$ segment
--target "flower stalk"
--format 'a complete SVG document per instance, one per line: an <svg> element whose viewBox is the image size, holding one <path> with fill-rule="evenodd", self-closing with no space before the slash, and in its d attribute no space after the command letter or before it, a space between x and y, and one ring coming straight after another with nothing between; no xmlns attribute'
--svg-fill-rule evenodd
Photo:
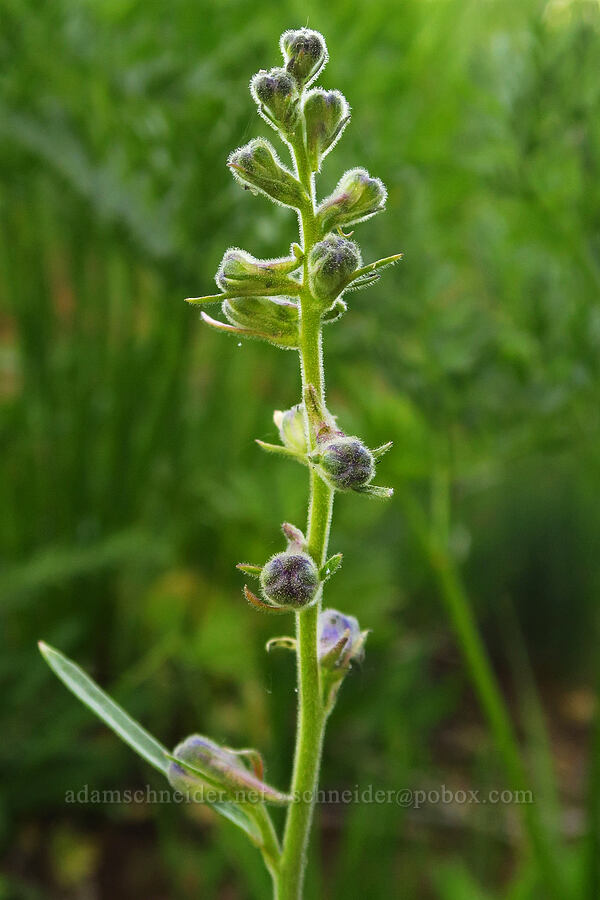
<svg viewBox="0 0 600 900"><path fill-rule="evenodd" d="M225 322L201 312L203 323L223 333L264 342L298 353L302 390L294 407L273 414L282 443L257 442L267 452L296 461L308 468L309 494L306 534L288 522L281 526L288 546L261 565L249 561L237 564L244 575L258 580L260 597L245 584L242 593L255 610L295 616L295 636L274 637L266 647L283 647L296 653L298 694L296 745L289 794L265 783L263 760L257 750L233 750L199 734L186 738L171 753L137 724L73 663L44 645L41 651L63 682L125 741L167 777L173 789L205 804L240 827L258 848L273 879L275 900L301 900L310 832L320 768L325 725L341 685L353 662L361 659L367 632L361 632L357 619L334 610L322 610L324 584L338 571L343 554L327 555L335 492L361 493L386 499L393 491L372 484L377 460L392 444L370 451L357 436L346 436L326 406L322 327L337 321L349 310L342 294L368 286L379 278L379 270L399 260L399 254L363 265L360 249L341 228L368 219L383 209L387 193L382 183L360 167L344 173L332 195L318 204L314 178L350 121L349 104L339 92L310 87L328 60L326 44L320 33L304 28L285 32L279 41L285 67L261 71L251 80L251 93L261 116L277 133L291 154L291 168L282 163L268 140L257 138L230 154L227 164L235 180L251 192L298 212L299 240L286 255L263 261L237 246L226 250L215 277L220 293L188 299L188 303L202 306L220 303ZM287 816L281 845L267 805L287 806Z"/></svg>

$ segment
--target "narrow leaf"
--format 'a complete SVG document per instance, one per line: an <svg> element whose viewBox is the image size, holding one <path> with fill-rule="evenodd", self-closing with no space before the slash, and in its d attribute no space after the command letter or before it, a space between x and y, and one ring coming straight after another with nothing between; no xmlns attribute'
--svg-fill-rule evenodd
<svg viewBox="0 0 600 900"><path fill-rule="evenodd" d="M171 753L134 720L111 698L77 665L54 648L40 641L38 645L41 653L50 667L70 691L136 752L165 776L167 776ZM216 802L209 805L217 812L243 829L256 844L260 842L260 834L253 820L241 809L231 802Z"/></svg>
<svg viewBox="0 0 600 900"><path fill-rule="evenodd" d="M134 720L114 701L77 665L55 649L40 641L39 649L48 664L69 690L108 725L119 737L148 762L166 776L168 768L167 750L140 725Z"/></svg>

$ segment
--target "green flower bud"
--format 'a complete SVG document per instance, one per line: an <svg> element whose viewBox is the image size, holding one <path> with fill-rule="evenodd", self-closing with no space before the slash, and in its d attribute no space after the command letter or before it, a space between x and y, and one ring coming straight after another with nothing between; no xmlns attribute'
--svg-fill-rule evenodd
<svg viewBox="0 0 600 900"><path fill-rule="evenodd" d="M306 147L310 166L312 171L317 171L323 158L329 153L341 135L350 117L348 103L339 91L326 91L320 88L312 89L306 96L303 105L303 110L306 128Z"/></svg>
<svg viewBox="0 0 600 900"><path fill-rule="evenodd" d="M333 193L320 204L317 211L317 219L323 232L345 227L366 220L384 208L387 195L386 189L381 180L371 177L365 169L357 168L348 171L343 175Z"/></svg>
<svg viewBox="0 0 600 900"><path fill-rule="evenodd" d="M280 45L287 71L293 76L300 88L307 86L314 80L327 61L328 53L324 38L319 32L305 28L295 30L291 29L283 33L280 39Z"/></svg>
<svg viewBox="0 0 600 900"><path fill-rule="evenodd" d="M309 284L314 297L326 301L332 301L342 292L361 262L359 247L353 242L342 237L330 234L323 240L315 244L309 255Z"/></svg>
<svg viewBox="0 0 600 900"><path fill-rule="evenodd" d="M285 349L296 349L298 345L298 308L296 303L289 298L281 297L271 297L254 296L227 299L223 302L222 309L228 320L235 326L255 332L254 336L268 341Z"/></svg>
<svg viewBox="0 0 600 900"><path fill-rule="evenodd" d="M287 275L300 267L301 261L295 257L266 260L257 259L245 251L238 248L230 248L225 254L215 277L216 282L220 289L226 293L247 296L266 294L283 294L287 291L297 291L299 284Z"/></svg>
<svg viewBox="0 0 600 900"><path fill-rule="evenodd" d="M345 491L358 489L363 487L371 481L375 473L375 464L373 454L357 437L340 436L326 437L319 449L319 464L328 481L338 490Z"/></svg>
<svg viewBox="0 0 600 900"><path fill-rule="evenodd" d="M318 569L312 558L306 552L294 552L284 551L273 556L263 567L260 577L260 582L266 600L278 608L301 609L309 605L316 597L320 582Z"/></svg>
<svg viewBox="0 0 600 900"><path fill-rule="evenodd" d="M259 110L268 123L286 135L290 135L294 130L297 124L299 115L299 96L295 79L282 68L274 68L269 71L261 70L253 77L250 87L252 95L259 106Z"/></svg>
<svg viewBox="0 0 600 900"><path fill-rule="evenodd" d="M251 141L231 154L228 163L235 177L239 182L253 190L261 192L276 202L299 209L306 200L305 191L289 170L282 166L274 149L268 141L258 138Z"/></svg>
<svg viewBox="0 0 600 900"><path fill-rule="evenodd" d="M298 453L307 454L307 447L303 409L303 404L299 404L284 412L277 410L274 414L274 421L279 430L281 440L284 446Z"/></svg>

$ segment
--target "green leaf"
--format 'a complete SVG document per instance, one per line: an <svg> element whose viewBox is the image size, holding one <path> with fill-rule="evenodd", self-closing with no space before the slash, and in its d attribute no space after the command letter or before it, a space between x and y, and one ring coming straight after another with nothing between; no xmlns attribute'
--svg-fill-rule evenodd
<svg viewBox="0 0 600 900"><path fill-rule="evenodd" d="M69 690L101 719L130 747L166 777L169 765L170 754L159 742L134 720L112 699L77 665L55 649L41 641L38 645L41 653L50 667ZM225 801L206 804L244 830L254 843L260 843L261 836L257 825L245 811L233 803Z"/></svg>
<svg viewBox="0 0 600 900"><path fill-rule="evenodd" d="M150 764L166 776L168 768L167 750L141 726L136 722L114 701L77 665L55 649L40 641L39 649L48 664L70 691L98 716L126 743Z"/></svg>

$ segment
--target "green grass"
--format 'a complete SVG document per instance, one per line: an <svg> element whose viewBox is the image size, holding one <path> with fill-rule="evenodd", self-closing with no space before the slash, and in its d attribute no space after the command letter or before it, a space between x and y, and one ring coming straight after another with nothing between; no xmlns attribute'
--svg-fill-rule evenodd
<svg viewBox="0 0 600 900"><path fill-rule="evenodd" d="M207 286L228 241L269 256L294 237L294 221L258 199L239 197L224 164L228 151L261 129L243 89L249 71L277 61L273 43L284 28L307 22L325 33L333 55L323 86L337 85L361 114L324 168L323 192L363 158L391 189L387 214L364 228L364 251L398 244L405 257L378 286L353 296L344 328L327 333L331 396L347 432L362 434L372 447L393 436L397 450L382 463L381 481L415 497L428 522L442 520L447 546L480 622L534 772L547 763L531 682L498 598L510 598L554 734L570 748L561 789L569 807L589 807L597 829L597 803L571 782L589 726L563 718L557 698L595 682L598 506L599 270L598 10L593 4L375 2L361 9L347 5L160 2L37 3L9 0L2 11L0 107L0 451L0 767L6 787L0 802L1 898L55 897L74 866L81 884L98 874L106 897L111 869L127 882L124 896L154 896L149 870L168 898L219 897L233 883L241 898L265 896L259 859L242 889L237 862L245 851L234 832L181 815L179 809L64 808L64 791L87 782L107 788L146 783L151 777L47 676L34 645L40 636L77 659L137 717L172 743L193 729L264 750L272 783L286 784L293 732L293 674L288 656L262 650L281 625L256 615L243 603L235 561L259 558L279 540L270 523L300 517L307 498L294 466L263 459L252 439L273 440L272 409L285 408L298 391L295 358L212 335L182 300ZM332 590L371 632L365 666L344 686L324 761L324 785L338 788L364 781L383 788L454 782L497 788L505 779L458 657L434 578L400 502L385 509L364 499L364 516L340 498L334 537L346 560ZM320 809L320 842L306 897L383 896L399 879L414 899L538 898L540 885L507 818L490 824L479 811L421 811L361 805ZM594 897L593 845L582 826L559 859L578 896ZM451 502L445 511L430 502L438 472L447 472ZM75 865L90 840L95 863Z"/></svg>

